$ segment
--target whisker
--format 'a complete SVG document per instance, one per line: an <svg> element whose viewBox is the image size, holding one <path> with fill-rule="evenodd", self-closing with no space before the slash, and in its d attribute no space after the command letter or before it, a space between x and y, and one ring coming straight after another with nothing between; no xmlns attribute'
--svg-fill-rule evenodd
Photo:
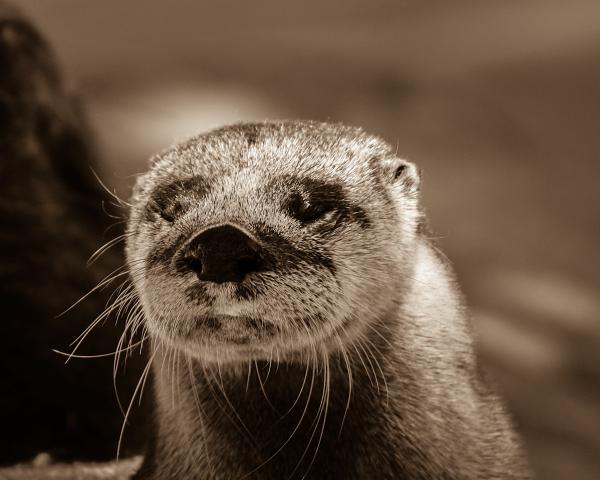
<svg viewBox="0 0 600 480"><path fill-rule="evenodd" d="M243 430L238 423L231 416L228 410L221 402L218 398L218 395L212 385L213 380L221 390L218 380L210 372L210 368L208 371L203 363L201 365L204 375L207 380L206 384L208 387L214 400L219 408L225 415L233 426L241 435L244 440L254 449L256 449L256 442L241 420L236 410L231 405L228 401L228 404L239 421L240 421L244 428ZM223 396L223 389L221 391L221 396Z"/></svg>
<svg viewBox="0 0 600 480"><path fill-rule="evenodd" d="M253 363L254 363L257 376L258 380L263 396L270 407L270 408L281 416L278 411L272 403L268 397L261 378L259 368L257 363L255 359ZM267 379L268 377L268 372L267 374Z"/></svg>
<svg viewBox="0 0 600 480"><path fill-rule="evenodd" d="M102 354L75 354L61 351L56 349L52 349L52 352L64 356L71 358L80 359L93 359L111 357L121 353L129 351L136 348L149 337L144 337L143 339L136 342L134 344L124 348L115 350L116 351Z"/></svg>
<svg viewBox="0 0 600 480"><path fill-rule="evenodd" d="M156 354L156 347L153 353L150 357L138 381L133 393L126 412L122 425L119 437L117 448L116 460L119 460L121 451L125 428L133 405L135 400L136 395L140 392L141 397L142 393L140 389L142 384L144 384L144 377L148 375L151 366L154 358Z"/></svg>
<svg viewBox="0 0 600 480"><path fill-rule="evenodd" d="M316 353L308 360L307 365L305 380L310 367L312 375L307 399L300 418L294 429L283 444L272 454L264 461L242 477L242 480L252 475L257 471L264 466L278 455L292 439L300 427L307 412L309 407L315 381L315 373ZM314 342L307 327L304 326L311 346L312 352L315 352ZM288 411L286 414L290 412L294 405L298 402L302 392L301 390L298 395L294 404ZM304 381L303 383L302 389L304 387Z"/></svg>
<svg viewBox="0 0 600 480"><path fill-rule="evenodd" d="M117 194L109 189L100 178L94 170L94 169L90 167L90 169L98 182L105 191L114 199L118 202L119 206L124 206L130 208L134 207L133 206L133 205L120 198Z"/></svg>
<svg viewBox="0 0 600 480"><path fill-rule="evenodd" d="M352 395L353 381L352 369L345 346L340 336L336 332L336 338L340 346L340 351L342 355L346 369L348 377L348 392L347 399L339 431L338 436L341 434L347 413L349 408Z"/></svg>
<svg viewBox="0 0 600 480"><path fill-rule="evenodd" d="M96 250L90 257L86 263L87 266L90 266L107 251L112 247L116 245L120 242L132 236L132 234L124 233L110 240Z"/></svg>
<svg viewBox="0 0 600 480"><path fill-rule="evenodd" d="M192 362L191 358L186 357L188 371L190 378L190 382L192 389L193 398L195 402L196 408L198 412L198 417L200 421L201 431L203 439L204 448L208 465L211 472L214 476L216 471L214 465L212 464L211 457L209 452L205 421L205 415L201 405L198 392L196 386L196 379L194 376Z"/></svg>

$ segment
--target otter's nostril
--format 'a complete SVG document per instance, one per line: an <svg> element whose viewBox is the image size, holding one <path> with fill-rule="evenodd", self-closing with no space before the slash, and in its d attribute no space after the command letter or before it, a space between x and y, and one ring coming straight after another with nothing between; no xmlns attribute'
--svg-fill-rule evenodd
<svg viewBox="0 0 600 480"><path fill-rule="evenodd" d="M193 239L187 247L183 263L186 269L195 272L199 280L213 283L242 282L249 273L269 270L270 263L265 258L266 253L258 243L241 230L231 225L220 225L206 230Z"/></svg>
<svg viewBox="0 0 600 480"><path fill-rule="evenodd" d="M238 260L236 265L238 272L241 272L243 274L251 273L251 272L259 270L260 264L258 257L252 257L246 256L248 257L243 257Z"/></svg>
<svg viewBox="0 0 600 480"><path fill-rule="evenodd" d="M202 263L199 258L192 257L187 260L187 262L188 268L194 272L199 275L202 273L202 269L203 267Z"/></svg>

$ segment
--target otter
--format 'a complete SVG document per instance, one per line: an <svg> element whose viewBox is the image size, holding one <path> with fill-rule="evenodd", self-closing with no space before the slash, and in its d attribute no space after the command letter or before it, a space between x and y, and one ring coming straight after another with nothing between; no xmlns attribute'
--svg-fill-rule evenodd
<svg viewBox="0 0 600 480"><path fill-rule="evenodd" d="M397 157L388 143L355 127L309 121L271 121L228 126L195 136L154 156L149 171L136 179L127 228L126 254L142 325L151 347L142 386L150 372L153 408L149 447L136 479L326 479L530 479L521 443L503 404L477 360L467 310L449 262L428 239L425 217L419 201L420 177L416 165Z"/></svg>

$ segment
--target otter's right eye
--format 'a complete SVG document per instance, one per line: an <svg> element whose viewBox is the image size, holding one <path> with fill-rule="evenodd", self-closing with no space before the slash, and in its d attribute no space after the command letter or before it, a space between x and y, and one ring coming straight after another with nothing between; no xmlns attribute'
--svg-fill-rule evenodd
<svg viewBox="0 0 600 480"><path fill-rule="evenodd" d="M182 209L182 205L178 198L178 192L170 186L168 186L157 191L152 195L147 205L147 212L150 214L149 217L155 219L159 217L170 223L174 222L176 218Z"/></svg>
<svg viewBox="0 0 600 480"><path fill-rule="evenodd" d="M181 210L181 204L175 200L169 203L162 203L155 200L150 200L147 207L148 211L156 217L157 216L170 223L174 222L178 212Z"/></svg>
<svg viewBox="0 0 600 480"><path fill-rule="evenodd" d="M171 224L188 209L192 205L207 195L210 190L210 183L204 178L200 176L196 176L178 180L169 184L157 187L151 194L146 208L147 214L147 218L151 221L156 220L158 216Z"/></svg>

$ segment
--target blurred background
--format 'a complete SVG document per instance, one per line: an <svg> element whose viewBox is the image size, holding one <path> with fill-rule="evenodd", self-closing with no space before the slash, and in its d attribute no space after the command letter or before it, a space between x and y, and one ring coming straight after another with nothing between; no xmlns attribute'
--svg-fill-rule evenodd
<svg viewBox="0 0 600 480"><path fill-rule="evenodd" d="M540 480L600 479L600 192L600 2L593 0L418 0L327 0L234 2L111 0L96 2L73 0L18 0L19 5L31 16L56 50L71 85L87 106L103 159L103 180L127 198L135 174L146 169L148 156L172 142L209 128L236 121L297 117L351 123L383 137L397 147L398 154L416 162L423 169L423 203L439 242L453 262L472 309L484 360L496 376L525 437L527 450Z"/></svg>

